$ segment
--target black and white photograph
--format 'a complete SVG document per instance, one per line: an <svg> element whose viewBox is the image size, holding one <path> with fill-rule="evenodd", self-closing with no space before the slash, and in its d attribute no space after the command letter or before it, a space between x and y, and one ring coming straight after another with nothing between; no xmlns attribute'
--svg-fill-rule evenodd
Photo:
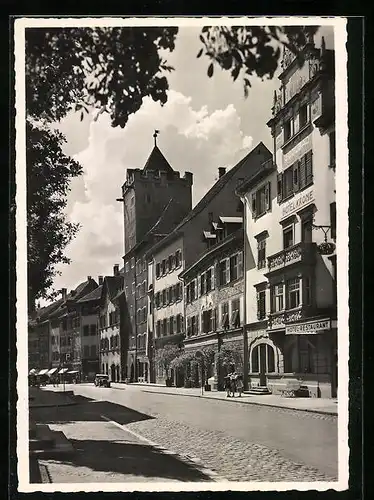
<svg viewBox="0 0 374 500"><path fill-rule="evenodd" d="M153 17L20 17L14 21L16 128L17 459L19 492L341 490L348 488L348 365L349 353L348 224L347 19L342 17L292 17Z"/></svg>

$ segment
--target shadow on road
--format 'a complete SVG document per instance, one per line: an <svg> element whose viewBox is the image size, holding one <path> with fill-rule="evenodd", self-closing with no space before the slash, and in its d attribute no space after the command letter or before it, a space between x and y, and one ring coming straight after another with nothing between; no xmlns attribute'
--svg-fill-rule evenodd
<svg viewBox="0 0 374 500"><path fill-rule="evenodd" d="M134 422L147 420L155 418L151 416L126 407L121 405L105 401L99 401L81 396L75 396L74 400L78 403L73 406L30 408L30 415L36 422L48 424L51 423L60 424L72 422L80 422L84 421L91 422L101 420L100 415L104 414L110 419L115 421L122 425L125 425Z"/></svg>
<svg viewBox="0 0 374 500"><path fill-rule="evenodd" d="M72 439L70 440L76 451L74 454L59 461L60 464L67 464L77 467L83 467L88 468L94 471L107 472L137 476L144 476L145 480L151 478L162 480L193 481L212 481L211 478L191 465L180 460L176 456L167 455L149 445L137 444L125 442L97 440L76 440Z"/></svg>

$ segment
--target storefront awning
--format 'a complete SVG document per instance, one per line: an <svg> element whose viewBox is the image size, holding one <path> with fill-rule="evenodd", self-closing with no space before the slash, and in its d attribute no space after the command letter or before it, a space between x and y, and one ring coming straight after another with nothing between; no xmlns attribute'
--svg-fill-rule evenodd
<svg viewBox="0 0 374 500"><path fill-rule="evenodd" d="M75 374L80 372L77 370L71 370L73 371L68 371L67 374Z"/></svg>
<svg viewBox="0 0 374 500"><path fill-rule="evenodd" d="M49 369L43 369L39 371L38 375L43 375L47 374L48 370Z"/></svg>
<svg viewBox="0 0 374 500"><path fill-rule="evenodd" d="M38 372L38 370L34 368L29 371L29 375L36 375Z"/></svg>
<svg viewBox="0 0 374 500"><path fill-rule="evenodd" d="M57 368L54 368L50 369L47 373L47 375L51 375L57 371L59 369Z"/></svg>
<svg viewBox="0 0 374 500"><path fill-rule="evenodd" d="M58 373L60 374L64 374L65 373L68 371L68 368L64 368L60 369Z"/></svg>

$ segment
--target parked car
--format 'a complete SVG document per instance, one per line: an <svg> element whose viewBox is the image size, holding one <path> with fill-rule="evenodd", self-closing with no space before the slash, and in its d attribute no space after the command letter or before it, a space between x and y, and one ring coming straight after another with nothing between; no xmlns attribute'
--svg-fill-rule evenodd
<svg viewBox="0 0 374 500"><path fill-rule="evenodd" d="M94 385L98 387L110 387L110 383L109 376L105 374L96 374L94 382Z"/></svg>

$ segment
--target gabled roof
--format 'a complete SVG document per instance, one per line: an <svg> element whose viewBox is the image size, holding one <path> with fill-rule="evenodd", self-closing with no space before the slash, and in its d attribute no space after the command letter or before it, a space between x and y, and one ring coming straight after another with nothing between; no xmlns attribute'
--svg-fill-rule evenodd
<svg viewBox="0 0 374 500"><path fill-rule="evenodd" d="M99 300L101 297L102 285L99 285L99 286L90 292L86 295L85 295L76 302L80 303L86 302L94 300Z"/></svg>
<svg viewBox="0 0 374 500"><path fill-rule="evenodd" d="M43 321L48 319L51 314L55 311L61 306L63 302L63 301L62 297L56 301L48 305L38 309L35 312L35 316L31 321L30 323L39 323Z"/></svg>
<svg viewBox="0 0 374 500"><path fill-rule="evenodd" d="M75 302L84 297L87 293L86 287L90 282L94 282L96 284L95 280L91 279L92 280L87 280L81 283L73 290L66 296L66 301L61 300L61 302L58 308L50 314L50 318L55 318L63 316L67 310L66 302L70 301Z"/></svg>
<svg viewBox="0 0 374 500"><path fill-rule="evenodd" d="M154 171L158 171L158 170L167 172L171 173L174 171L156 144L147 160L143 169L143 172Z"/></svg>
<svg viewBox="0 0 374 500"><path fill-rule="evenodd" d="M101 298L103 298L104 294L107 293L111 301L116 297L123 286L124 279L123 275L119 275L115 276L105 276L101 290Z"/></svg>
<svg viewBox="0 0 374 500"><path fill-rule="evenodd" d="M215 184L211 188L195 206L179 224L162 240L154 245L154 250L161 248L165 244L172 240L177 236L184 225L200 213L215 197L223 188L226 183L230 181L241 168L245 168L245 165L252 160L253 156L261 149L268 152L269 158L271 160L272 155L268 148L261 141L241 160L232 168L219 178ZM263 164L259 162L257 166L254 162L253 165L253 174L262 170Z"/></svg>

